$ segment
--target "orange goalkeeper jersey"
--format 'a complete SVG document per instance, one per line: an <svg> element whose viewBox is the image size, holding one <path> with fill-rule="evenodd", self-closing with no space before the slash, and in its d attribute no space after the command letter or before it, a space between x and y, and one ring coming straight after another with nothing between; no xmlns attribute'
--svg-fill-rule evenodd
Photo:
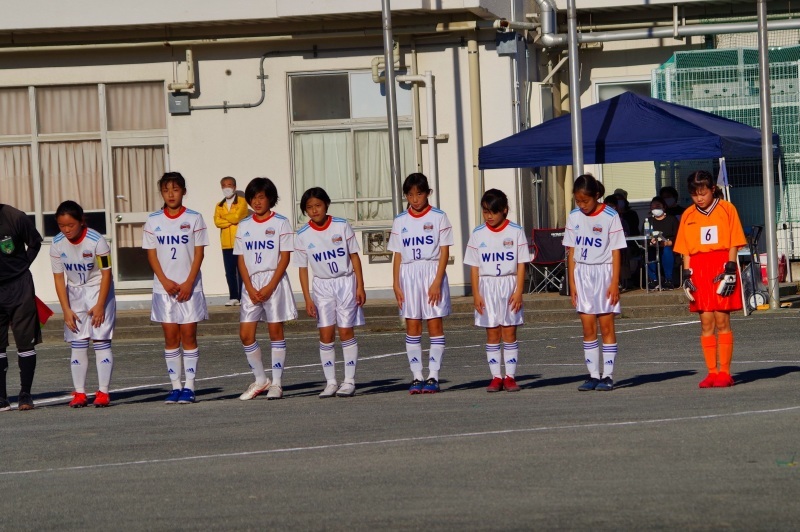
<svg viewBox="0 0 800 532"><path fill-rule="evenodd" d="M711 206L704 211L693 205L686 209L681 216L680 226L673 248L674 252L684 255L694 255L698 253L721 250L728 250L733 247L741 247L746 245L747 243L736 208L730 202L720 199L715 199Z"/></svg>

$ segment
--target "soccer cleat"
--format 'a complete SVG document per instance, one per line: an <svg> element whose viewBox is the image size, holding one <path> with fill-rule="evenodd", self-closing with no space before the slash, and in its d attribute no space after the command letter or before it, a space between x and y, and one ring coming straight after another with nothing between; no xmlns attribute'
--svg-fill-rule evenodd
<svg viewBox="0 0 800 532"><path fill-rule="evenodd" d="M520 387L516 382L514 377L507 375L503 381L503 389L508 392L516 392L520 391Z"/></svg>
<svg viewBox="0 0 800 532"><path fill-rule="evenodd" d="M489 385L485 390L489 393L493 393L502 391L503 387L503 379L499 377L493 377Z"/></svg>
<svg viewBox="0 0 800 532"><path fill-rule="evenodd" d="M269 386L267 394L267 400L275 400L283 398L282 386L273 384Z"/></svg>
<svg viewBox="0 0 800 532"><path fill-rule="evenodd" d="M718 374L716 373L709 373L699 384L699 388L709 388L713 387Z"/></svg>
<svg viewBox="0 0 800 532"><path fill-rule="evenodd" d="M336 393L336 397L353 397L355 393L355 385L352 383L348 383L346 382L341 384Z"/></svg>
<svg viewBox="0 0 800 532"><path fill-rule="evenodd" d="M72 392L73 399L70 401L69 406L71 408L81 408L87 406L88 400L86 394L77 392Z"/></svg>
<svg viewBox="0 0 800 532"><path fill-rule="evenodd" d="M178 404L190 404L196 402L195 392L192 389L184 388L180 393L178 400Z"/></svg>
<svg viewBox="0 0 800 532"><path fill-rule="evenodd" d="M725 372L718 372L713 384L714 387L730 387L734 385L734 381L730 374Z"/></svg>
<svg viewBox="0 0 800 532"><path fill-rule="evenodd" d="M9 401L8 401L6 397L0 397L0 412L6 411L10 411L11 409L11 405Z"/></svg>
<svg viewBox="0 0 800 532"><path fill-rule="evenodd" d="M168 395L165 400L165 404L177 404L181 394L181 389L173 389Z"/></svg>
<svg viewBox="0 0 800 532"><path fill-rule="evenodd" d="M94 407L108 407L110 403L110 398L109 394L98 390L95 394L95 398L93 402Z"/></svg>
<svg viewBox="0 0 800 532"><path fill-rule="evenodd" d="M421 393L426 394L432 394L440 392L440 388L437 379L430 378L426 380Z"/></svg>
<svg viewBox="0 0 800 532"><path fill-rule="evenodd" d="M262 385L260 385L256 382L251 383L245 392L240 395L239 399L244 401L253 399L264 392L268 390L271 384L270 380L269 379Z"/></svg>
<svg viewBox="0 0 800 532"><path fill-rule="evenodd" d="M590 378L577 388L580 391L592 391L597 387L600 382L600 380L596 378Z"/></svg>
<svg viewBox="0 0 800 532"><path fill-rule="evenodd" d="M409 388L409 394L414 395L423 393L422 392L423 387L423 383L422 381L418 379L414 379L411 384Z"/></svg>
<svg viewBox="0 0 800 532"><path fill-rule="evenodd" d="M323 399L326 398L330 398L335 396L337 391L338 391L338 387L336 383L328 383L323 391L319 394L319 398Z"/></svg>
<svg viewBox="0 0 800 532"><path fill-rule="evenodd" d="M18 410L23 411L34 410L34 404L30 393L24 392L20 392L18 398Z"/></svg>
<svg viewBox="0 0 800 532"><path fill-rule="evenodd" d="M595 390L600 391L612 391L614 388L613 379L610 377L605 377L596 385Z"/></svg>

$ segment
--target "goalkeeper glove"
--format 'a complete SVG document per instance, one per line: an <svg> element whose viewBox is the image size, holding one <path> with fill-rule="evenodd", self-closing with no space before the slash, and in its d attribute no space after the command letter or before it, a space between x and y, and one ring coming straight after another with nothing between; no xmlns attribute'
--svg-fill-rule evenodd
<svg viewBox="0 0 800 532"><path fill-rule="evenodd" d="M694 302L696 298L691 294L697 290L697 289L691 279L692 273L693 273L692 269L683 269L683 283L682 285L687 297L690 302Z"/></svg>
<svg viewBox="0 0 800 532"><path fill-rule="evenodd" d="M724 271L716 276L713 280L714 283L719 283L716 290L717 294L724 297L728 297L734 292L736 285L737 267L736 263L732 261L729 261L725 263Z"/></svg>

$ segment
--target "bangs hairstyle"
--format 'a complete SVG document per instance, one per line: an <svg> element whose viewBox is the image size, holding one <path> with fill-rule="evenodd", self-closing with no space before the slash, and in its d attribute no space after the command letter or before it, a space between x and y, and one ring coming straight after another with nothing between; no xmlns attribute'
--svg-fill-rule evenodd
<svg viewBox="0 0 800 532"><path fill-rule="evenodd" d="M413 173L408 175L403 184L402 190L404 195L410 194L412 188L416 188L418 191L429 195L432 191L429 185L427 177L421 173Z"/></svg>
<svg viewBox="0 0 800 532"><path fill-rule="evenodd" d="M664 199L660 196L656 196L651 199L650 204L652 209L652 205L656 203L660 205L661 205L662 208L666 208L666 204Z"/></svg>
<svg viewBox="0 0 800 532"><path fill-rule="evenodd" d="M489 211L493 213L507 212L509 206L507 194L497 189L488 189L481 198L481 206Z"/></svg>
<svg viewBox="0 0 800 532"><path fill-rule="evenodd" d="M306 213L306 208L307 202L311 199L318 199L324 202L326 206L326 210L331 205L331 200L328 194L323 188L319 187L314 187L309 189L304 192L301 198L300 203L301 212Z"/></svg>
<svg viewBox="0 0 800 532"><path fill-rule="evenodd" d="M713 176L710 172L703 170L699 170L690 174L687 179L687 187L691 196L701 189L706 188L712 191L714 198L722 198L723 196L721 189L717 186Z"/></svg>
<svg viewBox="0 0 800 532"><path fill-rule="evenodd" d="M66 215L70 216L77 221L84 225L85 225L84 211L80 205L76 202L71 200L68 200L61 203L56 210L55 215L56 220L61 216Z"/></svg>
<svg viewBox="0 0 800 532"><path fill-rule="evenodd" d="M273 182L268 178L262 177L256 177L248 184L245 190L245 201L249 204L256 195L263 192L269 202L269 208L272 209L277 203L279 199L277 189Z"/></svg>
<svg viewBox="0 0 800 532"><path fill-rule="evenodd" d="M159 191L168 184L173 183L183 190L186 191L186 182L184 177L178 172L167 172L159 179L158 183Z"/></svg>
<svg viewBox="0 0 800 532"><path fill-rule="evenodd" d="M604 196L605 190L604 185L593 176L590 174L583 174L574 181L572 192L574 194L581 192L591 197L598 199Z"/></svg>

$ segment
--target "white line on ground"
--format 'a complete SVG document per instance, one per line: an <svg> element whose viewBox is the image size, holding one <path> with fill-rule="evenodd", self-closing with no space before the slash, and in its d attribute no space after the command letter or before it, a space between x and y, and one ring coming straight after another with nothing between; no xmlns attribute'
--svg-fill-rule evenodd
<svg viewBox="0 0 800 532"><path fill-rule="evenodd" d="M140 460L78 466L60 467L11 471L0 471L0 476L21 475L71 471L80 471L107 468L182 462L187 461L248 457L252 456L294 452L304 452L364 446L374 446L483 437L488 436L531 433L561 430L588 429L597 429L706 420L753 415L760 415L790 412L800 409L800 405L788 407L682 417L647 419L615 422L578 424L559 426L549 426L436 435L377 440L349 442L333 444L283 448L177 457L160 459Z"/></svg>

